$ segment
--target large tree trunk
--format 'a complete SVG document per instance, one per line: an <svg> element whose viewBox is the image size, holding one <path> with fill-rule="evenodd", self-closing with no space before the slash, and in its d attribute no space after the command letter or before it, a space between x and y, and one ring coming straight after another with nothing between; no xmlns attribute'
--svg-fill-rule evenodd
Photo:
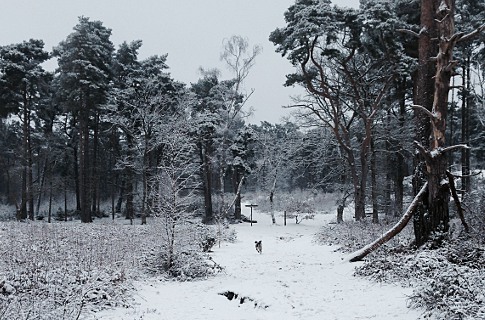
<svg viewBox="0 0 485 320"><path fill-rule="evenodd" d="M435 8L434 4L437 0L421 0L421 30L418 42L419 50L418 67L417 74L414 83L414 103L428 110L432 110L433 101L435 66L430 57L436 56L437 51L432 43L432 38L437 38L434 16ZM427 228L428 223L426 218L428 214L428 197L424 197L422 203L418 205L414 218L414 228L416 243L419 246L425 243L429 235ZM428 145L429 139L431 132L431 126L429 117L421 109L415 109L415 140L424 146ZM416 151L414 161L413 190L416 195L427 180L426 165L424 155Z"/></svg>
<svg viewBox="0 0 485 320"><path fill-rule="evenodd" d="M433 79L434 89L433 102L431 112L425 112L431 126L431 133L429 137L429 143L424 145L427 149L423 147L418 148L426 164L426 172L428 181L427 212L421 219L421 225L419 229L415 230L417 246L428 240L433 233L439 236L440 232L447 232L449 228L449 206L450 190L446 172L448 163L445 152L440 152L445 146L446 117L448 106L448 97L450 86L450 80L454 71L454 67L456 63L453 59L453 49L459 36L454 34L454 0L433 1L423 0L422 14L436 22L439 42L439 50L436 56L436 71ZM432 15L436 11L436 18Z"/></svg>
<svg viewBox="0 0 485 320"><path fill-rule="evenodd" d="M22 124L22 179L21 202L20 207L17 213L17 219L20 220L26 219L29 215L28 212L27 205L29 198L29 176L30 176L28 171L29 167L28 160L28 148L29 122L28 124L29 111L27 105L28 101L25 95L23 101Z"/></svg>

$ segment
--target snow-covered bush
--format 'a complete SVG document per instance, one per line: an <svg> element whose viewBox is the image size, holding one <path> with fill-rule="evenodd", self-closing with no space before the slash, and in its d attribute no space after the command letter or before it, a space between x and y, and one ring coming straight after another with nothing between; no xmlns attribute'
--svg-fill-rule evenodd
<svg viewBox="0 0 485 320"><path fill-rule="evenodd" d="M485 285L485 249L475 246L475 241L468 238L462 238L446 242L439 248L432 249L431 245L415 251L408 248L386 252L378 250L375 254L371 255L365 263L356 269L356 275L369 277L376 281L396 282L413 287L414 291L410 298L410 306L424 308L426 317L432 316L438 319L485 319L485 297L483 289Z"/></svg>
<svg viewBox="0 0 485 320"><path fill-rule="evenodd" d="M160 238L162 245L157 245L151 252L144 263L147 269L156 274L160 274L181 281L187 281L199 278L204 278L213 275L223 269L215 262L214 262L208 253L212 247L216 244L217 234L216 226L210 226L195 222L187 221L186 223L177 226L177 241L173 243L173 248L166 247L167 241L164 241L165 235L162 233ZM163 221L153 221L157 229L164 230Z"/></svg>
<svg viewBox="0 0 485 320"><path fill-rule="evenodd" d="M131 300L127 292L131 285L129 280L136 278L141 269L141 262L145 250L142 243L151 240L146 228L111 224L107 225L93 224L28 222L24 223L11 222L0 224L0 241L1 245L0 260L0 319L75 319L86 312L112 306L128 305Z"/></svg>
<svg viewBox="0 0 485 320"><path fill-rule="evenodd" d="M205 278L215 274L222 270L222 267L212 260L210 256L198 250L191 250L187 251L176 252L174 256L173 263L167 271L170 277L175 278L180 281L188 281L201 278ZM162 257L162 261L166 261L166 257Z"/></svg>

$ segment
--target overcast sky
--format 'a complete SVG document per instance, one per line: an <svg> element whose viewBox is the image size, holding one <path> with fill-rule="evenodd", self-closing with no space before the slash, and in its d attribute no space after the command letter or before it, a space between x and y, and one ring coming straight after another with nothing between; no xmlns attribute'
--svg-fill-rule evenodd
<svg viewBox="0 0 485 320"><path fill-rule="evenodd" d="M263 52L258 56L256 63L245 83L245 87L248 91L253 87L255 91L248 104L256 110L249 122L259 124L262 120L274 123L281 121L281 117L290 113L281 106L291 104L290 96L300 94L302 89L282 87L286 74L292 72L291 64L274 51L275 47L268 39L270 32L285 25L283 14L295 0L76 0L6 0L1 3L0 18L0 45L18 43L31 38L44 40L48 52L69 35L81 16L102 21L104 25L112 30L112 42L117 46L124 41L143 40L143 45L140 51L140 58L156 55L168 54L168 64L173 78L188 84L195 82L200 78L199 66L207 69L217 68L223 71L223 78L229 77L224 63L219 60L223 40L237 34L247 38L251 46L257 44L263 47ZM333 0L339 6L358 7L358 0Z"/></svg>

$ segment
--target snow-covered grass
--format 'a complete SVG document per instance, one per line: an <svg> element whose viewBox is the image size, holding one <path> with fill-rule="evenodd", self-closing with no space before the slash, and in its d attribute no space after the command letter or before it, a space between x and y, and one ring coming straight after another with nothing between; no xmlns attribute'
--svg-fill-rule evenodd
<svg viewBox="0 0 485 320"><path fill-rule="evenodd" d="M127 307L131 305L132 294L136 291L132 285L132 281L155 275L184 281L196 278L204 278L221 270L218 264L208 259L201 249L202 242L208 237L216 237L216 228L194 223L188 223L180 228L179 232L184 235L176 245L176 255L173 265L168 267L163 264L165 251L163 247L164 230L159 219L150 219L149 225L130 225L128 220L97 219L91 224L82 224L77 220L70 222L56 222L49 224L44 221L10 222L0 222L0 319L82 319L93 312L110 307ZM229 241L235 235L224 228L220 238Z"/></svg>
<svg viewBox="0 0 485 320"><path fill-rule="evenodd" d="M126 306L130 297L126 293L130 287L130 283L124 280L136 277L140 269L144 250L142 239L152 237L146 228L114 224L103 224L57 223L49 224L42 222L9 222L0 224L1 257L0 262L0 319L75 319L88 310L95 310L109 306Z"/></svg>

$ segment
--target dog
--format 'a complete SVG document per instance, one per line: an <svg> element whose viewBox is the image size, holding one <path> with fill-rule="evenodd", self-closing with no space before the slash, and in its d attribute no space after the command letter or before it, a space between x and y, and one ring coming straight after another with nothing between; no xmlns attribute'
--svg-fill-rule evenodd
<svg viewBox="0 0 485 320"><path fill-rule="evenodd" d="M255 245L256 251L260 254L262 254L262 240L258 241L255 241Z"/></svg>

